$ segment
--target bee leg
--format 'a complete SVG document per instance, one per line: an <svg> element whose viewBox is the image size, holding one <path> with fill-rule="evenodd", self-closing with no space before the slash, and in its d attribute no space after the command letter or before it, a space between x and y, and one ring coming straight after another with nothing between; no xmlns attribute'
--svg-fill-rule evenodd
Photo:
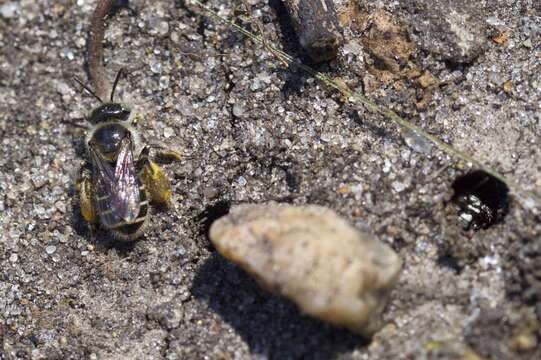
<svg viewBox="0 0 541 360"><path fill-rule="evenodd" d="M82 216L88 223L93 225L97 225L98 219L94 210L92 198L92 193L93 187L90 174L87 169L82 168L76 186L79 197L80 207L80 211Z"/></svg>
<svg viewBox="0 0 541 360"><path fill-rule="evenodd" d="M156 206L164 206L169 208L171 204L171 199L172 193L170 181L164 171L153 161L148 158L148 147L142 151L140 162L140 177L147 191L151 203Z"/></svg>
<svg viewBox="0 0 541 360"><path fill-rule="evenodd" d="M160 164L167 164L175 162L180 162L186 158L179 152L172 149L168 148L161 143L157 142L153 142L148 145L143 149L142 154L147 153L145 154L149 157L150 148L155 149L154 161Z"/></svg>
<svg viewBox="0 0 541 360"><path fill-rule="evenodd" d="M155 157L156 162L163 164L168 164L174 162L179 162L183 160L184 158L181 154L174 150L161 148L160 150L156 152Z"/></svg>

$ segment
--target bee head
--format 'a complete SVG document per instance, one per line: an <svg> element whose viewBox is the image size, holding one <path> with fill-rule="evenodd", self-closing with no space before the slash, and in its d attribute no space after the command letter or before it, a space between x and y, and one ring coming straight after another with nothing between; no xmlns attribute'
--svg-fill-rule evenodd
<svg viewBox="0 0 541 360"><path fill-rule="evenodd" d="M75 76L74 80L82 86L86 91L97 99L101 104L100 106L93 110L89 118L90 122L95 125L105 122L117 120L120 121L125 121L129 118L131 111L128 107L123 104L113 101L116 87L124 69L120 69L117 74L111 92L109 102L105 102L96 94L77 78Z"/></svg>
<svg viewBox="0 0 541 360"><path fill-rule="evenodd" d="M127 121L130 115L131 110L124 105L120 103L105 103L93 110L88 120L93 124L97 124L108 121L114 120Z"/></svg>

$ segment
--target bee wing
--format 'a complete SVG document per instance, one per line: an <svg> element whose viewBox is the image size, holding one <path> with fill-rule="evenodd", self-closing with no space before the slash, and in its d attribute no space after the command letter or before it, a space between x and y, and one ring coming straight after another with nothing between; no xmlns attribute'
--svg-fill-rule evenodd
<svg viewBox="0 0 541 360"><path fill-rule="evenodd" d="M118 156L114 174L116 181L117 187L114 200L116 209L117 209L124 220L128 222L131 222L135 220L139 214L140 210L140 185L136 175L133 159L132 144L131 137L128 136L122 140L121 147Z"/></svg>
<svg viewBox="0 0 541 360"><path fill-rule="evenodd" d="M130 222L134 221L138 216L140 209L139 183L136 177L133 161L131 139L127 138L122 141L116 164L114 170L109 162L102 159L91 145L90 150L94 171L94 176L96 187L96 201L97 211L104 226L108 228L114 227L123 221Z"/></svg>
<svg viewBox="0 0 541 360"><path fill-rule="evenodd" d="M89 146L91 159L93 166L93 176L95 187L95 198L96 210L99 216L101 222L106 228L110 228L116 225L122 221L122 217L120 213L115 207L114 202L117 185L113 167L106 161L101 158L91 145Z"/></svg>

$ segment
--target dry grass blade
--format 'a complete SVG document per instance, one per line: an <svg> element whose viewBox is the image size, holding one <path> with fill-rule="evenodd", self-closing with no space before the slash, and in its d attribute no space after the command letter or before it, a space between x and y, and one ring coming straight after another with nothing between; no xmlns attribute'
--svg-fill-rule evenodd
<svg viewBox="0 0 541 360"><path fill-rule="evenodd" d="M420 127L404 119L393 111L378 105L374 102L358 92L354 92L325 75L298 61L290 55L270 44L263 34L258 36L232 21L223 17L198 0L188 0L192 3L249 38L253 41L263 46L276 58L280 61L289 65L293 65L309 74L329 87L338 90L349 102L360 104L366 107L369 111L377 113L383 116L397 125L402 129L409 131L429 141L442 151L448 154L457 160L462 161L472 168L482 170L506 184L509 188L519 199L529 198L535 201L535 206L539 208L541 201L541 195L531 191L523 190L517 183L501 174L481 161L460 150L457 149L425 131ZM524 202L519 200L520 205L525 207Z"/></svg>

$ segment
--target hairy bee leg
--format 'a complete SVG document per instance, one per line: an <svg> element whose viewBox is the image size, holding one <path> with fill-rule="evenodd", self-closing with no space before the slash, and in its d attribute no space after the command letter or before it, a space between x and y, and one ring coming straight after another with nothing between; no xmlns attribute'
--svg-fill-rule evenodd
<svg viewBox="0 0 541 360"><path fill-rule="evenodd" d="M174 150L170 149L168 149L160 148L155 155L155 161L162 164L182 161L184 158L181 154Z"/></svg>
<svg viewBox="0 0 541 360"><path fill-rule="evenodd" d="M78 180L76 184L80 205L80 211L82 216L88 223L93 225L97 225L98 221L94 208L92 198L92 184L90 175L88 171L82 169Z"/></svg>
<svg viewBox="0 0 541 360"><path fill-rule="evenodd" d="M141 157L142 156L150 157L149 153L151 148L155 150L155 154L153 157L154 161L160 164L179 162L185 159L184 155L177 151L166 147L163 143L157 142L151 142L144 147L141 153Z"/></svg>
<svg viewBox="0 0 541 360"><path fill-rule="evenodd" d="M142 159L143 162L140 177L145 187L149 197L150 202L154 205L170 207L172 194L171 185L170 180L162 169L153 161L146 157Z"/></svg>

